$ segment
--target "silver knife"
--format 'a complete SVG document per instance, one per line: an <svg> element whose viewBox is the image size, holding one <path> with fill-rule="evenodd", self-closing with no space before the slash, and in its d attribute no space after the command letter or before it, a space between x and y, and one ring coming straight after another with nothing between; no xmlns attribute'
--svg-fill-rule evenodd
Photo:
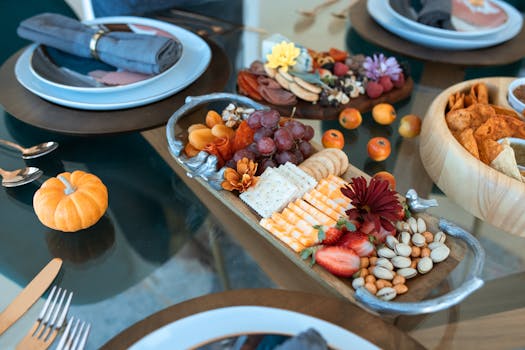
<svg viewBox="0 0 525 350"><path fill-rule="evenodd" d="M62 260L59 258L54 258L47 264L5 309L0 314L0 335L3 333L25 313L44 293L48 288L56 277L62 265Z"/></svg>

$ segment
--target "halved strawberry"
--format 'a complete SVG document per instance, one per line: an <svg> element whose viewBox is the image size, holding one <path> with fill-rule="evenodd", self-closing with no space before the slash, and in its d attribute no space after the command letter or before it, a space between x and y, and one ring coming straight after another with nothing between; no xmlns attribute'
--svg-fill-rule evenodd
<svg viewBox="0 0 525 350"><path fill-rule="evenodd" d="M373 231L376 231L375 226L375 224L371 221L366 221L362 223L359 229L359 231L365 234L372 234Z"/></svg>
<svg viewBox="0 0 525 350"><path fill-rule="evenodd" d="M375 231L375 230L371 233L379 242L383 243L386 241L386 237L390 235L395 235L397 229L389 230L386 229L382 226L381 225L379 231Z"/></svg>
<svg viewBox="0 0 525 350"><path fill-rule="evenodd" d="M352 250L347 248L335 246L327 246L315 252L315 262L336 276L345 277L350 277L360 269L360 257Z"/></svg>
<svg viewBox="0 0 525 350"><path fill-rule="evenodd" d="M329 245L333 245L337 243L343 234L343 231L340 229L335 227L331 227L325 230L322 226L318 225L315 225L314 228L318 230L318 241L322 244Z"/></svg>
<svg viewBox="0 0 525 350"><path fill-rule="evenodd" d="M371 256L375 250L375 246L371 241L371 237L368 235L361 232L348 232L340 239L337 245L354 250L360 257Z"/></svg>

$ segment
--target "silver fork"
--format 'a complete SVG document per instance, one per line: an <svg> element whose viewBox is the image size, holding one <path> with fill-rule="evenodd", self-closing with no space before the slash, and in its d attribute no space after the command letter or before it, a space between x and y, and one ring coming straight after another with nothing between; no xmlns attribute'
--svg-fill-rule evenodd
<svg viewBox="0 0 525 350"><path fill-rule="evenodd" d="M15 348L18 350L45 350L52 344L63 325L68 311L73 293L66 290L53 286L49 296L44 305L36 321L31 329Z"/></svg>
<svg viewBox="0 0 525 350"><path fill-rule="evenodd" d="M70 330L72 326L74 319L72 316L68 322L65 330L61 337L56 349L57 350L83 350L85 346L90 329L90 324L85 322L80 323L80 319L76 319L76 322L72 329L70 335Z"/></svg>

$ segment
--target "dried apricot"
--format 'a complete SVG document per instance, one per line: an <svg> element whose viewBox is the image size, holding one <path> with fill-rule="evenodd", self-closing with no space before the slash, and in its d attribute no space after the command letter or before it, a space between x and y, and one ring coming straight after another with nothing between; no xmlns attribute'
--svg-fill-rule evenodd
<svg viewBox="0 0 525 350"><path fill-rule="evenodd" d="M209 110L211 111L208 111L205 120L205 124L206 122L207 127L212 128L216 125L220 125L224 124L224 123L220 114L213 110Z"/></svg>
<svg viewBox="0 0 525 350"><path fill-rule="evenodd" d="M192 146L198 150L203 150L206 146L207 145L214 142L217 138L217 137L212 134L211 129L207 128L205 129L201 129L193 130L189 135L189 142Z"/></svg>

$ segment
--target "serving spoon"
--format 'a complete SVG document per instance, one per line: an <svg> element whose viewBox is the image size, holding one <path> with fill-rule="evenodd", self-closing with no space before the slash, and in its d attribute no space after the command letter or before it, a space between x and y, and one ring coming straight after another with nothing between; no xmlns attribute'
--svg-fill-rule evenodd
<svg viewBox="0 0 525 350"><path fill-rule="evenodd" d="M304 16L309 17L315 17L319 11L323 8L333 4L339 1L340 0L325 0L325 1L318 5L313 8L314 9L308 10L298 10L298 13Z"/></svg>
<svg viewBox="0 0 525 350"><path fill-rule="evenodd" d="M51 152L58 147L58 143L53 141L47 142L42 143L28 148L25 148L17 144L10 141L0 139L0 144L3 144L11 148L18 150L22 152L22 159L33 159L42 156Z"/></svg>
<svg viewBox="0 0 525 350"><path fill-rule="evenodd" d="M43 173L41 170L35 167L27 167L20 169L11 171L7 171L0 168L0 175L2 178L2 186L7 187L14 187L23 185L31 182L39 178Z"/></svg>
<svg viewBox="0 0 525 350"><path fill-rule="evenodd" d="M352 7L354 6L357 1L355 0L351 0L349 5L342 9L341 11L337 12L332 12L331 15L335 18L342 19L346 19L351 8Z"/></svg>

